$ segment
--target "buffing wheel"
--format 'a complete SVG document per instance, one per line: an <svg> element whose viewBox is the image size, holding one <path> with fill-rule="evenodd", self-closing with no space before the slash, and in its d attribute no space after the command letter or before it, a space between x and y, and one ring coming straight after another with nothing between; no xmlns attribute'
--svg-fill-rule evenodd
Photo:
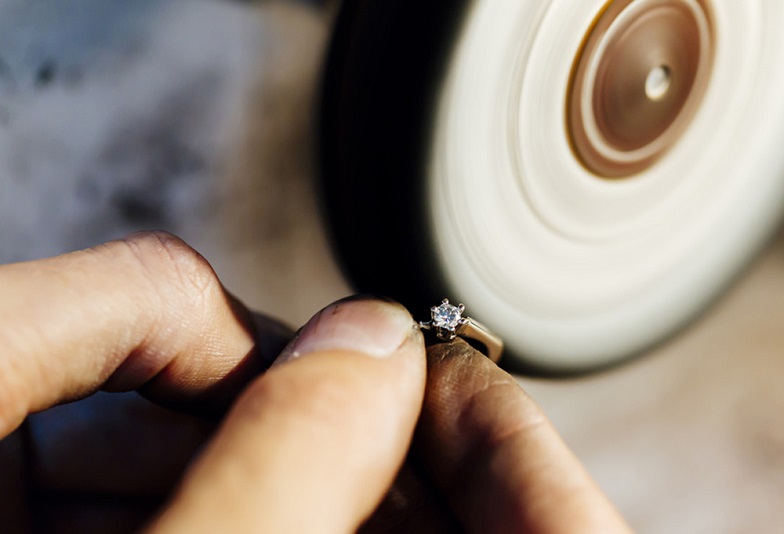
<svg viewBox="0 0 784 534"><path fill-rule="evenodd" d="M352 279L361 290L391 294L421 314L444 297L467 304L469 313L505 338L507 363L512 369L553 373L575 373L601 368L638 353L675 332L712 301L753 256L776 227L784 207L784 63L780 59L784 44L784 3L774 0L628 0L575 2L567 0L478 0L474 1L346 0L342 5L326 71L321 135L324 192L337 246Z"/></svg>

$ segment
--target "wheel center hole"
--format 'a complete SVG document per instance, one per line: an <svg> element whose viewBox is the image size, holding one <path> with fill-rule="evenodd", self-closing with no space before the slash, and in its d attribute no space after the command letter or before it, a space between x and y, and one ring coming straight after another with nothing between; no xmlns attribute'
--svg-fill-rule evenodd
<svg viewBox="0 0 784 534"><path fill-rule="evenodd" d="M659 65L651 70L648 74L646 79L645 88L646 96L653 101L660 101L666 96L670 89L672 84L672 74L670 68L666 65Z"/></svg>

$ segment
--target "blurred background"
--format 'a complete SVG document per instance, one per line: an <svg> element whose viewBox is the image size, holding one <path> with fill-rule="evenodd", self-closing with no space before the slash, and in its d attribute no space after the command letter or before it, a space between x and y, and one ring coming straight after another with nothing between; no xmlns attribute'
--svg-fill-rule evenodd
<svg viewBox="0 0 784 534"><path fill-rule="evenodd" d="M252 307L298 326L324 305L353 291L331 251L317 193L316 127L320 78L336 3L300 0L246 2L223 0L0 0L0 261L6 263L48 256L92 245L142 229L166 229L184 238L209 260L227 287ZM777 532L784 523L784 339L784 237L780 234L713 308L672 340L629 363L594 375L561 380L519 378L636 530L643 532Z"/></svg>

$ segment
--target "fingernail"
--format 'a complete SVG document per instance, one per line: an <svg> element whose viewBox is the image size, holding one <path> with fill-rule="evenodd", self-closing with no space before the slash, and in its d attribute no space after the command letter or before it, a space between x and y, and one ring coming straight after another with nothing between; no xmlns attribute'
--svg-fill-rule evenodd
<svg viewBox="0 0 784 534"><path fill-rule="evenodd" d="M394 354L410 337L420 335L417 325L407 310L401 305L388 300L369 296L359 296L339 301L322 310L309 321L276 360L276 364L298 358L310 353L335 350L345 350L359 353L378 358L385 358Z"/></svg>

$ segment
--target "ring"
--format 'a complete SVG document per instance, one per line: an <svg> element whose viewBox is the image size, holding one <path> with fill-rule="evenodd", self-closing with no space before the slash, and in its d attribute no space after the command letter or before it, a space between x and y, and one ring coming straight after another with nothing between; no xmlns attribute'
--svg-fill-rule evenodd
<svg viewBox="0 0 784 534"><path fill-rule="evenodd" d="M431 321L418 323L421 329L428 330L434 330L438 338L445 341L451 341L457 336L475 340L485 346L488 358L492 361L497 363L503 351L503 340L477 321L462 315L466 308L462 303L455 307L445 298L440 305L431 307Z"/></svg>

